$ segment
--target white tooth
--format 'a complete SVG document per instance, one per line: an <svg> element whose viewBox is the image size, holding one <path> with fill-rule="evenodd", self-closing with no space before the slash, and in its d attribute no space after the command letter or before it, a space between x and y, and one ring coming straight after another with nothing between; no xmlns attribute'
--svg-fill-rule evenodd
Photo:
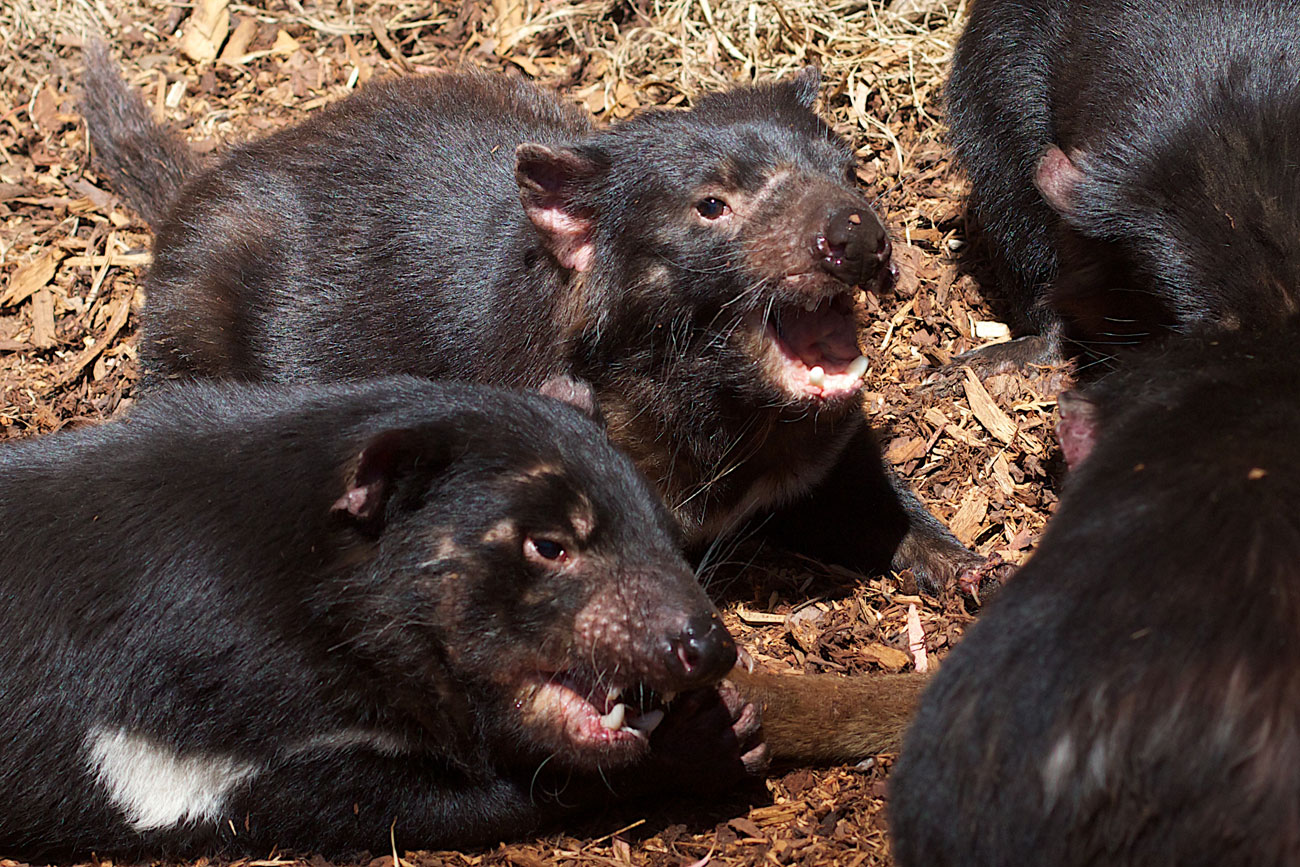
<svg viewBox="0 0 1300 867"><path fill-rule="evenodd" d="M869 362L866 357L860 355L849 364L846 373L853 379L860 379L866 372L869 366Z"/></svg>
<svg viewBox="0 0 1300 867"><path fill-rule="evenodd" d="M618 700L621 696L623 691L621 687L613 686L608 689L607 696L607 701L612 703Z"/></svg>
<svg viewBox="0 0 1300 867"><path fill-rule="evenodd" d="M613 731L620 730L623 726L627 709L626 705L618 702L610 712L600 718L600 723L603 728Z"/></svg>
<svg viewBox="0 0 1300 867"><path fill-rule="evenodd" d="M814 312L819 305L818 299L813 298L809 298L804 302L805 309L809 312Z"/></svg>
<svg viewBox="0 0 1300 867"><path fill-rule="evenodd" d="M648 736L654 731L663 720L665 715L662 710L656 709L641 714L634 722L628 724L632 727Z"/></svg>
<svg viewBox="0 0 1300 867"><path fill-rule="evenodd" d="M677 692L672 691L662 693L662 699L665 704L669 704L677 697Z"/></svg>
<svg viewBox="0 0 1300 867"><path fill-rule="evenodd" d="M808 380L811 385L815 387L820 387L824 384L825 378L825 370L820 366L815 366L809 370Z"/></svg>

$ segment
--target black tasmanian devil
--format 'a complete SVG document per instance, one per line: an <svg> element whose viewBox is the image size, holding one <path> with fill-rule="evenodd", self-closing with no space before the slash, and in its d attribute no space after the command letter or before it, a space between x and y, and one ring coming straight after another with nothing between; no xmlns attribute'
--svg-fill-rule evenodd
<svg viewBox="0 0 1300 867"><path fill-rule="evenodd" d="M715 685L735 662L735 647L677 548L675 523L634 468L584 415L549 398L402 378L365 384L301 388L213 385L163 389L120 422L0 448L0 608L1 852L12 853L231 850L266 852L274 845L335 851L386 849L392 825L401 844L440 847L517 835L551 816L622 793L735 781L754 758L754 708L697 689L663 711L665 693Z"/></svg>
<svg viewBox="0 0 1300 867"><path fill-rule="evenodd" d="M1300 373L1293 358L1300 329L1294 320L1275 334L1172 338L1169 347L1061 402L1061 441L1072 470L1060 505L1034 557L995 599L928 688L892 779L891 812L895 855L903 867L954 865L1024 867L1195 865L1275 867L1300 863L1300 552L1300 469L1293 448L1300 435Z"/></svg>
<svg viewBox="0 0 1300 867"><path fill-rule="evenodd" d="M1285 0L977 0L955 54L946 100L954 147L971 180L971 211L987 237L1010 316L1041 336L990 354L1020 360L1058 355L1061 336L1099 354L1155 333L1195 329L1206 322L1229 328L1265 326L1296 310L1300 294L1300 87L1300 1Z"/></svg>
<svg viewBox="0 0 1300 867"><path fill-rule="evenodd" d="M121 422L0 448L0 600L0 727L6 734L0 757L0 850L8 852L235 849L267 852L272 845L342 850L385 847L393 820L403 844L448 845L516 835L567 805L590 804L614 791L678 786L684 773L735 781L758 720L752 709L718 712L717 691L680 699L697 712L660 709L656 695L715 684L735 662L735 647L676 547L677 527L637 471L583 414L547 398L405 378L366 384L304 388L213 386L162 389Z"/></svg>
<svg viewBox="0 0 1300 867"><path fill-rule="evenodd" d="M9 855L264 853L276 846L333 853L387 850L391 832L403 847L461 846L519 836L547 821L621 796L719 791L774 759L824 758L891 748L916 699L919 677L825 678L734 673L741 691L718 683L735 661L735 646L678 549L678 527L643 478L590 418L550 398L403 377L360 384L298 387L206 384L162 388L120 422L0 448L0 732L0 852ZM573 381L553 380L543 389L589 409L591 391ZM808 734L834 715L834 737ZM759 732L761 705L772 733Z"/></svg>
<svg viewBox="0 0 1300 867"><path fill-rule="evenodd" d="M614 439L658 486L696 551L749 519L795 503L767 532L809 553L859 568L911 567L931 589L959 576L977 581L985 561L962 548L885 470L861 415L860 392L867 361L859 352L854 287L878 288L891 281L890 240L853 181L852 151L812 110L820 75L812 68L790 80L705 96L689 111L654 110L598 131L584 113L522 79L465 72L380 82L278 134L237 148L204 172L184 143L156 125L140 98L128 91L102 48L90 51L84 104L100 166L157 230L142 353L150 380L207 376L288 382L345 380L392 372L532 387L554 374L571 374L593 383Z"/></svg>

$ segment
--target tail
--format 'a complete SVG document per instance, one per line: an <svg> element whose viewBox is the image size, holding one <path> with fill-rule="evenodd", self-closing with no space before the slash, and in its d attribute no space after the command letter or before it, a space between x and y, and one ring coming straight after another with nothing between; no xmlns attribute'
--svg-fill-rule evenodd
<svg viewBox="0 0 1300 867"><path fill-rule="evenodd" d="M772 762L786 764L831 764L855 762L876 753L897 751L928 678L918 673L851 676L751 673L738 666L727 676L744 698L761 706L764 737Z"/></svg>
<svg viewBox="0 0 1300 867"><path fill-rule="evenodd" d="M128 88L103 41L93 41L85 47L86 70L83 85L82 111L87 123L94 152L94 163L109 179L115 190L156 229L182 185L199 167L197 158L182 138L156 121L141 96Z"/></svg>

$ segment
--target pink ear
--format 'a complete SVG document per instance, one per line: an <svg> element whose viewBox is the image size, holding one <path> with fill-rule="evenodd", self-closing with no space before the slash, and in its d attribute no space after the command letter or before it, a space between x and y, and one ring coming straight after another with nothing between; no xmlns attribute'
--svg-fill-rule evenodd
<svg viewBox="0 0 1300 867"><path fill-rule="evenodd" d="M1062 418L1057 427L1057 435L1069 469L1074 470L1088 455L1094 446L1097 434L1096 404L1076 392L1069 391L1058 395L1058 408Z"/></svg>
<svg viewBox="0 0 1300 867"><path fill-rule="evenodd" d="M401 429L383 432L367 442L357 459L345 493L332 505L332 511L347 513L360 522L371 522L381 517L397 476L402 471L413 440L413 431Z"/></svg>
<svg viewBox="0 0 1300 867"><path fill-rule="evenodd" d="M1046 202L1059 214L1067 216L1073 212L1077 203L1076 195L1078 183L1082 180L1083 174L1076 164L1059 147L1052 145L1041 156L1035 172L1035 184Z"/></svg>
<svg viewBox="0 0 1300 867"><path fill-rule="evenodd" d="M575 150L567 148L551 148L540 144L524 143L516 148L516 176L525 213L540 233L547 248L561 266L579 272L590 270L594 257L592 210L579 203L577 197L583 183L603 171L596 162Z"/></svg>

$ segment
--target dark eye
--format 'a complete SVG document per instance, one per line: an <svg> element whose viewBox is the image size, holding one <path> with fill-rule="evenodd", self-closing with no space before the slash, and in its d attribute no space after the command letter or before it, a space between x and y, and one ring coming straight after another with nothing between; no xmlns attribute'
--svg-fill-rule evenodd
<svg viewBox="0 0 1300 867"><path fill-rule="evenodd" d="M525 551L529 556L562 564L568 560L568 553L562 544L554 540L543 538L534 538L530 536L525 540Z"/></svg>
<svg viewBox="0 0 1300 867"><path fill-rule="evenodd" d="M707 197L697 203L696 209L700 216L707 220L717 220L731 211L726 202L716 197Z"/></svg>

